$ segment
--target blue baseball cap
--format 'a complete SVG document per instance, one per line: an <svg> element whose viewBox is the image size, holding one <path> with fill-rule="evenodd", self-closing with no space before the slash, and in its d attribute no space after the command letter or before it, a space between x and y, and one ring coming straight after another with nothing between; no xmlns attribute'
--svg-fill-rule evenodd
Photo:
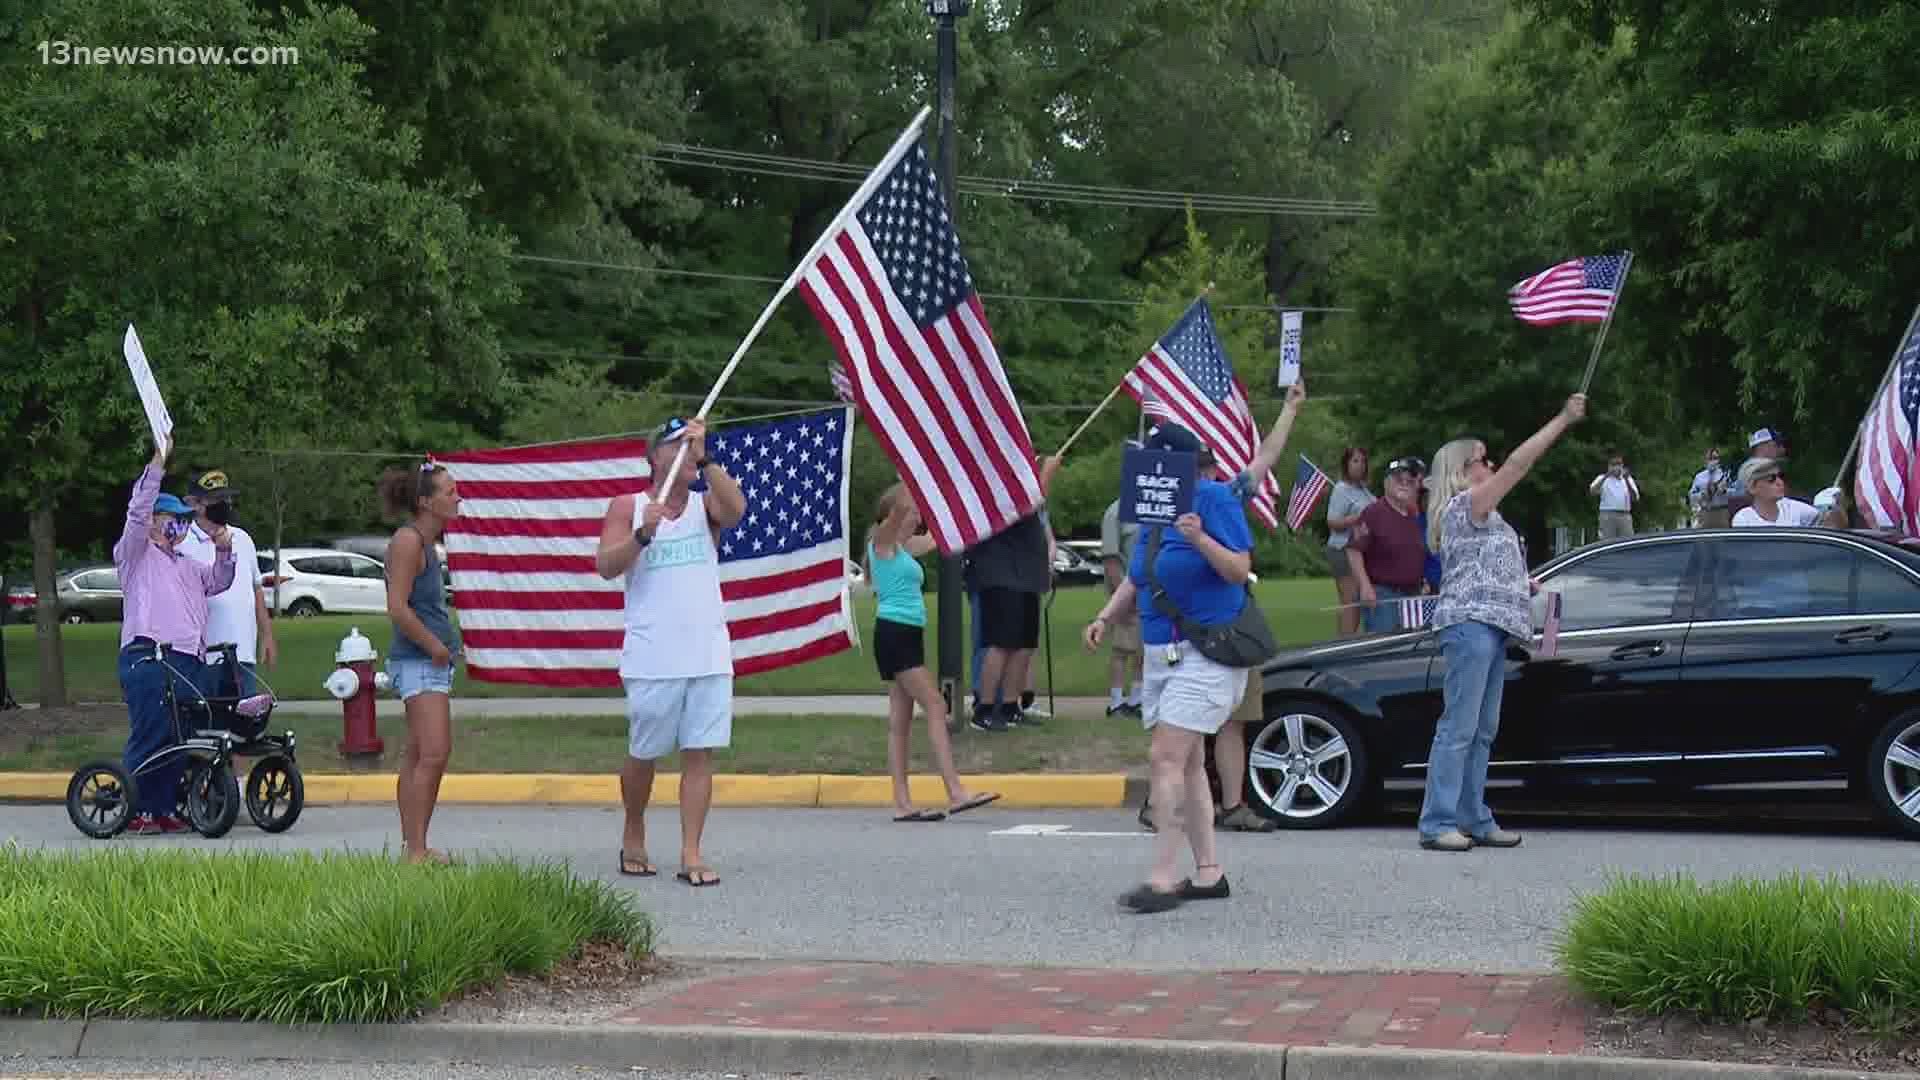
<svg viewBox="0 0 1920 1080"><path fill-rule="evenodd" d="M676 416L668 419L657 428L653 435L651 445L655 447L667 445L684 436L689 423L684 418Z"/></svg>
<svg viewBox="0 0 1920 1080"><path fill-rule="evenodd" d="M1149 430L1144 443L1147 450L1183 452L1199 454L1207 452L1204 444L1186 427L1169 422L1160 424Z"/></svg>
<svg viewBox="0 0 1920 1080"><path fill-rule="evenodd" d="M193 516L194 512L182 499L172 494L163 492L158 495L153 505L153 512L181 516Z"/></svg>

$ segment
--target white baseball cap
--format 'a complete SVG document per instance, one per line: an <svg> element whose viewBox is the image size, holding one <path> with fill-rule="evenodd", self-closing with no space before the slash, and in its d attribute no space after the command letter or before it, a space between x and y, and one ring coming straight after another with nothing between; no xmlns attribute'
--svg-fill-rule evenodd
<svg viewBox="0 0 1920 1080"><path fill-rule="evenodd" d="M1813 503L1815 508L1824 512L1833 509L1837 504L1842 494L1842 489L1836 486L1823 489L1815 497Z"/></svg>
<svg viewBox="0 0 1920 1080"><path fill-rule="evenodd" d="M1748 447L1751 449L1769 441L1780 441L1779 433L1768 427L1763 427L1756 430L1749 436Z"/></svg>

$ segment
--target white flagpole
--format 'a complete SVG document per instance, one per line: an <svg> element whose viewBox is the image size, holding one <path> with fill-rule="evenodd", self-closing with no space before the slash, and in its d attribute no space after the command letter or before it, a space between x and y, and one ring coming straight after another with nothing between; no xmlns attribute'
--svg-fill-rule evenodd
<svg viewBox="0 0 1920 1080"><path fill-rule="evenodd" d="M1868 421L1883 392L1897 370L1901 354L1920 319L1920 305L1917 305L1905 330L1897 341L1892 359L1887 367L1879 384L1870 400L1868 409L1857 426L1851 443L1843 459L1832 486L1839 487L1857 451Z"/></svg>
<svg viewBox="0 0 1920 1080"><path fill-rule="evenodd" d="M1597 361L1615 310L1624 288L1634 255L1629 249L1625 254L1625 261L1621 271L1621 275L1604 317L1580 387L1580 393L1586 394L1597 365Z"/></svg>
<svg viewBox="0 0 1920 1080"><path fill-rule="evenodd" d="M922 106L911 122L816 240L803 258L780 286L747 333L716 380L696 414L696 418L704 419L746 352L771 318L778 305L796 286L847 218L862 207L873 191L910 148L931 111L931 106ZM686 453L686 443L683 439L666 476L658 489L657 498L667 498Z"/></svg>

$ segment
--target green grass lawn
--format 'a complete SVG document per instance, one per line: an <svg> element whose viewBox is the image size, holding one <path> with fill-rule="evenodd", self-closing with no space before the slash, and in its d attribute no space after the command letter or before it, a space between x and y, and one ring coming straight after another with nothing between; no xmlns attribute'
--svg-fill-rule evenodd
<svg viewBox="0 0 1920 1080"><path fill-rule="evenodd" d="M526 717L460 717L456 701L451 772L462 773L501 772L608 773L617 770L626 752L626 723L623 717L530 716ZM716 769L726 773L879 775L887 773L886 722L881 718L839 715L736 716L732 746L716 755ZM1145 763L1146 737L1137 719L1064 716L1001 735L964 729L953 736L957 766L963 773L1067 771L1096 772L1137 770ZM69 771L96 757L119 758L127 733L123 708L90 708L54 735L19 737L0 728L0 771ZM337 751L342 726L339 716L287 716L272 725L275 731L293 730L298 738L297 756L303 771L317 773L347 771ZM405 724L397 718L379 723L386 757L377 767L391 772L404 746ZM932 773L924 719L916 722L911 746L915 773ZM678 760L669 758L662 768L677 770Z"/></svg>
<svg viewBox="0 0 1920 1080"><path fill-rule="evenodd" d="M627 890L573 876L563 864L484 859L446 867L409 866L388 854L253 853L212 855L181 849L136 852L123 848L80 852L7 850L0 872L0 1014L334 1023L394 1021L418 1015L471 988L495 984L508 974L542 975L591 949L627 963L650 955L655 930Z"/></svg>
<svg viewBox="0 0 1920 1080"><path fill-rule="evenodd" d="M321 684L334 666L333 656L339 641L356 625L384 657L392 632L384 615L281 618L275 625L280 648L279 667L262 672L282 699L318 699L326 696ZM1064 696L1103 695L1107 686L1105 654L1087 655L1079 641L1080 632L1106 598L1102 588L1082 587L1059 590L1053 597L1049 620L1055 693ZM736 692L745 695L868 693L880 688L870 655L857 649L808 664L738 680ZM1256 592L1281 644L1306 643L1334 636L1334 615L1322 610L1336 602L1330 579L1289 579L1260 582ZM121 698L115 669L119 624L62 626L67 687L74 701L115 701ZM4 630L7 671L14 696L21 701L38 700L38 667L33 626L8 624ZM472 682L461 672L456 678L455 696L506 697L549 696L616 696L614 690L569 693L548 688ZM870 596L857 598L862 642L871 637L873 604ZM1037 684L1043 691L1047 685L1044 650L1035 658ZM937 599L929 595L929 627L937 625ZM936 662L934 633L928 635L929 662Z"/></svg>

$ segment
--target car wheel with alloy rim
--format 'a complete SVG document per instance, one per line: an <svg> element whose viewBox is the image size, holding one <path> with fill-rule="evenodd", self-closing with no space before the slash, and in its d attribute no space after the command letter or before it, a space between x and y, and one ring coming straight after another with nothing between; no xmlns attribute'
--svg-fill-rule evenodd
<svg viewBox="0 0 1920 1080"><path fill-rule="evenodd" d="M1327 705L1292 702L1283 704L1248 741L1247 798L1252 805L1284 828L1307 829L1332 827L1349 818L1365 798L1373 783L1366 749L1356 725L1338 709Z"/></svg>
<svg viewBox="0 0 1920 1080"><path fill-rule="evenodd" d="M1920 710L1910 710L1895 717L1886 724L1869 749L1864 778L1869 795L1877 810L1897 829L1909 838L1920 839Z"/></svg>

